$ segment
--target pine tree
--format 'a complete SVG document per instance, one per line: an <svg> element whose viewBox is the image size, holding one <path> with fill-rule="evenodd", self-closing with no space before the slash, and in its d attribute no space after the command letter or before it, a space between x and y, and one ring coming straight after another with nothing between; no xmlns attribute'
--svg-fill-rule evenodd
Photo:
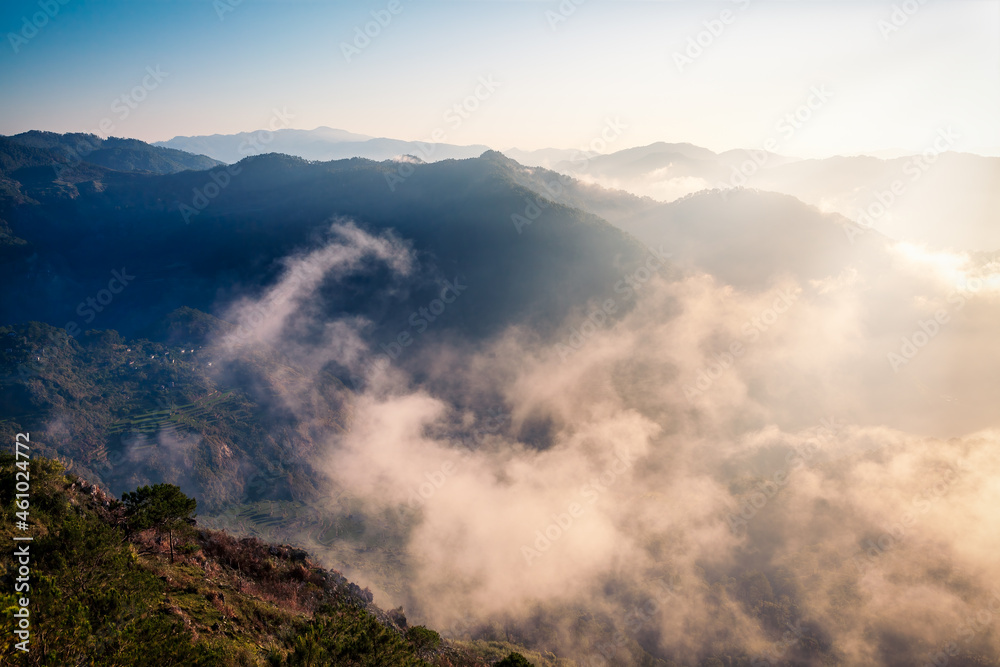
<svg viewBox="0 0 1000 667"><path fill-rule="evenodd" d="M170 549L170 562L174 561L172 535L174 531L187 524L193 522L198 501L185 495L175 484L157 484L156 485L139 487L135 492L124 492L122 498L125 505L129 531L137 531L155 527L158 533L168 532L168 541Z"/></svg>

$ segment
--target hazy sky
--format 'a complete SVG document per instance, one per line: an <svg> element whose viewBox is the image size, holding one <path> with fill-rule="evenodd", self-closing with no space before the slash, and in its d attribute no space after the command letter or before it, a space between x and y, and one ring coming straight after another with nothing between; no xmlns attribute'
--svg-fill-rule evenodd
<svg viewBox="0 0 1000 667"><path fill-rule="evenodd" d="M812 156L895 148L922 150L930 146L938 129L949 126L960 136L955 149L1000 155L1000 1L900 1L894 17L893 2L746 1L732 2L496 2L408 0L345 3L238 0L167 2L86 2L82 0L5 0L0 12L4 43L0 49L0 133L11 134L31 129L94 132L156 141L179 135L226 133L264 128L281 108L294 115L287 126L306 130L323 125L370 135L421 141L440 128L448 143L482 143L498 149L579 148L598 138L609 117L627 125L606 151L658 141L687 141L716 150L759 147L774 137L779 153ZM342 46L373 20L372 11L392 18L363 49L345 58ZM480 86L481 100L469 99L467 119L448 111L476 91L481 76L500 83L492 93ZM813 110L800 109L801 127L777 124L809 100L813 88L830 92L829 100L813 96ZM702 52L679 66L677 58L701 32ZM149 86L133 110L118 100L144 82ZM51 19L40 12L48 1L59 10ZM147 75L147 67L167 74L159 83ZM41 29L23 28L34 14ZM97 132L103 119L110 132Z"/></svg>

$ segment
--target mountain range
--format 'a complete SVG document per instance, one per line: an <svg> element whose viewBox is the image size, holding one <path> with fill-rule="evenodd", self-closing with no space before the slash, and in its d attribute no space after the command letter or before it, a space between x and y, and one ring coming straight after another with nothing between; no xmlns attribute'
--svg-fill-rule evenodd
<svg viewBox="0 0 1000 667"><path fill-rule="evenodd" d="M929 140L926 151L911 154L901 150L882 151L872 155L838 156L820 159L804 159L775 153L782 143L776 138L763 143L769 148L733 149L720 153L690 144L660 142L599 155L585 149L503 150L505 155L525 166L542 167L585 181L668 202L701 190L749 187L791 195L824 211L835 212L899 240L973 251L990 251L1000 247L1000 234L993 215L1000 205L994 184L1000 181L1000 158L954 152L960 137L950 128L943 128ZM235 162L251 154L278 152L321 161L359 157L380 161L411 155L425 162L476 157L488 149L484 146L469 146L375 138L325 127L310 130L279 129L273 132L174 138L153 145L207 155L223 162ZM959 219L959 224L939 225L941 219Z"/></svg>
<svg viewBox="0 0 1000 667"><path fill-rule="evenodd" d="M200 527L304 548L313 560L299 568L255 541L244 550L285 588L320 577L318 562L370 588L376 600L453 639L503 641L582 662L596 657L625 664L754 665L775 652L793 664L916 664L940 645L954 618L921 602L946 597L963 613L985 608L992 541L974 530L993 502L995 399L998 260L985 212L995 160L945 151L898 199L949 184L942 201L967 196L961 215L926 231L949 242L923 248L840 211L837 193L859 195L913 162L862 157L807 161L766 153L747 183L723 185L748 157L681 144L659 144L585 158L547 150L524 163L485 147L440 147L422 157L419 147L323 129L181 139L200 154L134 140L32 132L0 139L0 438L30 431L35 453L117 494L148 484L173 483L198 500ZM201 632L213 632L220 586L206 575L147 562L173 579L150 594ZM875 550L912 498L928 504L919 530ZM995 664L985 630L959 648L955 664ZM973 542L954 570L942 565L943 545L957 532ZM380 618L339 578L336 586L315 585ZM190 534L191 553L215 551L224 538ZM271 637L285 665L300 648L291 637ZM46 484L57 490L75 482L56 470ZM404 653L401 625L383 624ZM906 219L917 236L928 216ZM236 634L243 638L252 619L243 613ZM238 155L255 140L260 154ZM287 623L308 633L309 619ZM240 580L226 565L226 586Z"/></svg>
<svg viewBox="0 0 1000 667"><path fill-rule="evenodd" d="M178 136L166 141L155 142L151 145L206 155L223 162L232 163L252 155L270 152L282 153L316 161L328 161L357 157L380 161L391 159L403 155L415 155L427 162L448 159L460 159L476 157L489 148L483 145L461 146L437 142L418 142L366 136L328 127L320 127L312 130L282 128L271 131L264 130L226 135Z"/></svg>

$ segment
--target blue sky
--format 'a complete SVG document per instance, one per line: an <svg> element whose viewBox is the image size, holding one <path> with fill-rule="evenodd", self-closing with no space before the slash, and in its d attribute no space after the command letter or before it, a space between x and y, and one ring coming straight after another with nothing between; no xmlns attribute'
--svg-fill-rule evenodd
<svg viewBox="0 0 1000 667"><path fill-rule="evenodd" d="M995 154L1000 147L1000 11L999 1L847 2L741 0L722 2L534 2L398 0L391 15L388 0L348 3L242 0L164 2L6 1L0 11L0 133L11 134L30 129L95 132L155 141L177 136L255 130L273 122L275 108L292 114L285 126L306 129L324 125L370 135L420 140L441 129L450 143L482 143L498 149L587 146L612 117L627 127L607 150L661 141L687 141L717 150L761 147L769 139L778 139L777 152L807 156L929 146L939 128L951 125L960 136L956 149ZM345 58L342 46L373 20L372 11L392 18L365 47ZM46 5L59 10L33 34L23 26ZM792 137L778 128L783 118L799 112ZM499 84L474 100L481 77ZM137 103L130 95L145 80L149 85ZM448 110L466 101L461 123ZM158 84L147 76L148 67L166 74ZM132 102L124 116L123 94ZM812 91L826 90L820 101Z"/></svg>

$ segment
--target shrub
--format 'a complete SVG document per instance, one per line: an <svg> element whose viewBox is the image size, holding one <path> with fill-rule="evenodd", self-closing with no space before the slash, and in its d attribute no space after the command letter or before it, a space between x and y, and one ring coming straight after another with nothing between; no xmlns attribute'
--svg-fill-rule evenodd
<svg viewBox="0 0 1000 667"><path fill-rule="evenodd" d="M423 626L417 625L408 629L406 633L406 638L418 652L436 648L441 642L440 634Z"/></svg>
<svg viewBox="0 0 1000 667"><path fill-rule="evenodd" d="M495 667L534 667L524 656L516 652L512 652L505 658L496 664Z"/></svg>

